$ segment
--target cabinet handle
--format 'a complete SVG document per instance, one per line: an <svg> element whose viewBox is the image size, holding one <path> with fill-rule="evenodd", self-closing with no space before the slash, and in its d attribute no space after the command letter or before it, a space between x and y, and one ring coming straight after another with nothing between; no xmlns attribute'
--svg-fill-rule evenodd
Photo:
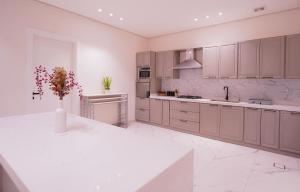
<svg viewBox="0 0 300 192"><path fill-rule="evenodd" d="M186 120L180 120L180 121L185 123L189 121Z"/></svg>
<svg viewBox="0 0 300 192"><path fill-rule="evenodd" d="M277 112L277 110L268 109L264 109L264 111L269 112Z"/></svg>
<svg viewBox="0 0 300 192"><path fill-rule="evenodd" d="M209 104L209 106L216 107L219 105L217 104Z"/></svg>
<svg viewBox="0 0 300 192"><path fill-rule="evenodd" d="M188 111L181 110L180 112L184 113L188 113Z"/></svg>
<svg viewBox="0 0 300 192"><path fill-rule="evenodd" d="M292 115L300 115L300 112L291 112Z"/></svg>
<svg viewBox="0 0 300 192"><path fill-rule="evenodd" d="M273 79L275 77L271 76L264 76L261 78L266 79Z"/></svg>
<svg viewBox="0 0 300 192"><path fill-rule="evenodd" d="M246 79L256 79L256 77L251 76L247 76Z"/></svg>
<svg viewBox="0 0 300 192"><path fill-rule="evenodd" d="M188 102L182 101L179 102L185 104Z"/></svg>
<svg viewBox="0 0 300 192"><path fill-rule="evenodd" d="M259 108L251 108L247 107L247 109L252 110L259 110Z"/></svg>
<svg viewBox="0 0 300 192"><path fill-rule="evenodd" d="M208 76L209 79L215 79L217 77L215 76Z"/></svg>
<svg viewBox="0 0 300 192"><path fill-rule="evenodd" d="M222 105L222 107L228 108L232 108L233 106L226 105Z"/></svg>

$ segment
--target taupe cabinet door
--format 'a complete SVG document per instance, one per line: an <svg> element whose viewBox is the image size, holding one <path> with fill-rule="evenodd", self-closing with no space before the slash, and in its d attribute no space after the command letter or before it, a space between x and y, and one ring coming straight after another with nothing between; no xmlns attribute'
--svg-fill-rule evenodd
<svg viewBox="0 0 300 192"><path fill-rule="evenodd" d="M136 111L135 116L136 114L136 120L140 121L149 122L149 109L147 109L137 108Z"/></svg>
<svg viewBox="0 0 300 192"><path fill-rule="evenodd" d="M150 99L148 98L142 98L136 97L136 111L135 116L136 114L136 120L142 121L149 122L149 117L150 113L149 115Z"/></svg>
<svg viewBox="0 0 300 192"><path fill-rule="evenodd" d="M295 78L299 78L300 80L300 34L296 35L287 36L286 51L286 78L291 78L289 79Z"/></svg>
<svg viewBox="0 0 300 192"><path fill-rule="evenodd" d="M150 55L150 51L146 52L140 52L136 54L136 63L137 67L148 66L150 66L151 59Z"/></svg>
<svg viewBox="0 0 300 192"><path fill-rule="evenodd" d="M173 68L175 64L175 51L164 51L162 52L158 52L156 56L156 77L159 78L178 78L174 75L174 71Z"/></svg>
<svg viewBox="0 0 300 192"><path fill-rule="evenodd" d="M218 78L219 66L219 47L207 47L203 49L203 78Z"/></svg>
<svg viewBox="0 0 300 192"><path fill-rule="evenodd" d="M152 123L161 125L162 123L162 118L163 114L162 109L162 100L154 99L150 99L150 122Z"/></svg>
<svg viewBox="0 0 300 192"><path fill-rule="evenodd" d="M254 41L250 41L239 43L239 50L238 69L238 77L241 78L259 78L259 52L260 40L252 40Z"/></svg>
<svg viewBox="0 0 300 192"><path fill-rule="evenodd" d="M273 38L262 39L261 41L260 50L260 74L261 78L284 78L284 64L285 58L284 60L285 54L285 38L283 37L275 37Z"/></svg>
<svg viewBox="0 0 300 192"><path fill-rule="evenodd" d="M157 52L156 55L156 78L163 78L164 76L164 67L165 59L164 52Z"/></svg>
<svg viewBox="0 0 300 192"><path fill-rule="evenodd" d="M163 54L165 54L165 58L164 73L164 77L167 78L173 78L173 68L175 60L174 55L174 51L168 51Z"/></svg>
<svg viewBox="0 0 300 192"><path fill-rule="evenodd" d="M163 120L162 125L165 126L169 126L170 124L170 102L168 101L163 101Z"/></svg>
<svg viewBox="0 0 300 192"><path fill-rule="evenodd" d="M300 154L300 113L294 112L286 112L282 111L281 113L280 122L280 149L283 150Z"/></svg>
<svg viewBox="0 0 300 192"><path fill-rule="evenodd" d="M220 106L215 104L200 104L200 133L204 135L213 136L219 136L219 131L220 113Z"/></svg>
<svg viewBox="0 0 300 192"><path fill-rule="evenodd" d="M261 145L265 147L274 148L278 149L279 147L279 112L280 111L263 109L262 111L261 126Z"/></svg>
<svg viewBox="0 0 300 192"><path fill-rule="evenodd" d="M219 71L219 77L222 78L237 78L237 45L235 44L231 44L233 45L225 45L220 47L220 54Z"/></svg>
<svg viewBox="0 0 300 192"><path fill-rule="evenodd" d="M223 105L222 107L221 105L221 111L220 130L220 136L223 138L239 141L242 141L243 139L243 125L244 115L243 108L241 107L237 107L227 106Z"/></svg>
<svg viewBox="0 0 300 192"><path fill-rule="evenodd" d="M244 142L251 144L258 145L260 145L261 133L261 109L255 108L245 108L244 123Z"/></svg>

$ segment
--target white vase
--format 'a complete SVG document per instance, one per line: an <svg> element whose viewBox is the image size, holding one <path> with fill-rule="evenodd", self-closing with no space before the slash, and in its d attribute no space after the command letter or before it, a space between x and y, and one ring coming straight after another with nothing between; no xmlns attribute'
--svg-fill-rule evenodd
<svg viewBox="0 0 300 192"><path fill-rule="evenodd" d="M67 115L65 109L63 107L63 100L59 100L59 106L56 110L55 128L55 132L60 133L65 132L67 129Z"/></svg>
<svg viewBox="0 0 300 192"><path fill-rule="evenodd" d="M109 94L110 93L110 89L105 89L104 92L104 94Z"/></svg>

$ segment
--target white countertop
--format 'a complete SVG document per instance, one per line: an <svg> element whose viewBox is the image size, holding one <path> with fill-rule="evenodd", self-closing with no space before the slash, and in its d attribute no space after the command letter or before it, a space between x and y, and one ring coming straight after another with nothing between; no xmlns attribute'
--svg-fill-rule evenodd
<svg viewBox="0 0 300 192"><path fill-rule="evenodd" d="M150 95L150 98L157 99L166 100L179 101L190 102L203 103L214 104L234 106L242 107L257 108L263 109L280 110L285 111L300 112L300 106L296 106L280 105L268 105L252 104L245 102L235 102L217 101L213 101L209 99L189 99L179 98L167 96Z"/></svg>
<svg viewBox="0 0 300 192"><path fill-rule="evenodd" d="M110 91L106 93L103 91L99 91L97 92L86 92L82 94L83 97L87 97L102 96L109 96L124 95L128 93L124 93L116 91Z"/></svg>
<svg viewBox="0 0 300 192"><path fill-rule="evenodd" d="M19 116L0 118L0 162L3 167L11 173L13 173L12 180L18 183L18 187L22 187L21 191L40 192L88 192L92 191L115 192L131 192L136 191L141 187L157 176L177 161L186 155L192 153L192 149L177 145L171 142L145 138L129 132L121 128L87 119L72 115L68 115L68 126L72 129L64 134L55 134L54 129L55 113L45 113L41 114L32 114L23 116Z"/></svg>

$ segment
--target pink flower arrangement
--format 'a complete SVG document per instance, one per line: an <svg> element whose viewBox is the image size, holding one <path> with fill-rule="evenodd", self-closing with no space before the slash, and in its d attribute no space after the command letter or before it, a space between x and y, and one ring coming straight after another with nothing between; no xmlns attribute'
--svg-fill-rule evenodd
<svg viewBox="0 0 300 192"><path fill-rule="evenodd" d="M83 92L82 88L79 84L75 79L75 75L73 71L70 71L68 74L66 71L63 67L55 67L52 71L54 72L51 74L49 74L46 68L40 65L40 66L35 67L35 72L34 70L36 84L40 97L44 94L43 89L43 85L49 83L49 87L53 92L53 94L58 96L60 100L63 100L63 97L69 94L71 90L75 88L78 90L80 98L82 96L82 92Z"/></svg>

